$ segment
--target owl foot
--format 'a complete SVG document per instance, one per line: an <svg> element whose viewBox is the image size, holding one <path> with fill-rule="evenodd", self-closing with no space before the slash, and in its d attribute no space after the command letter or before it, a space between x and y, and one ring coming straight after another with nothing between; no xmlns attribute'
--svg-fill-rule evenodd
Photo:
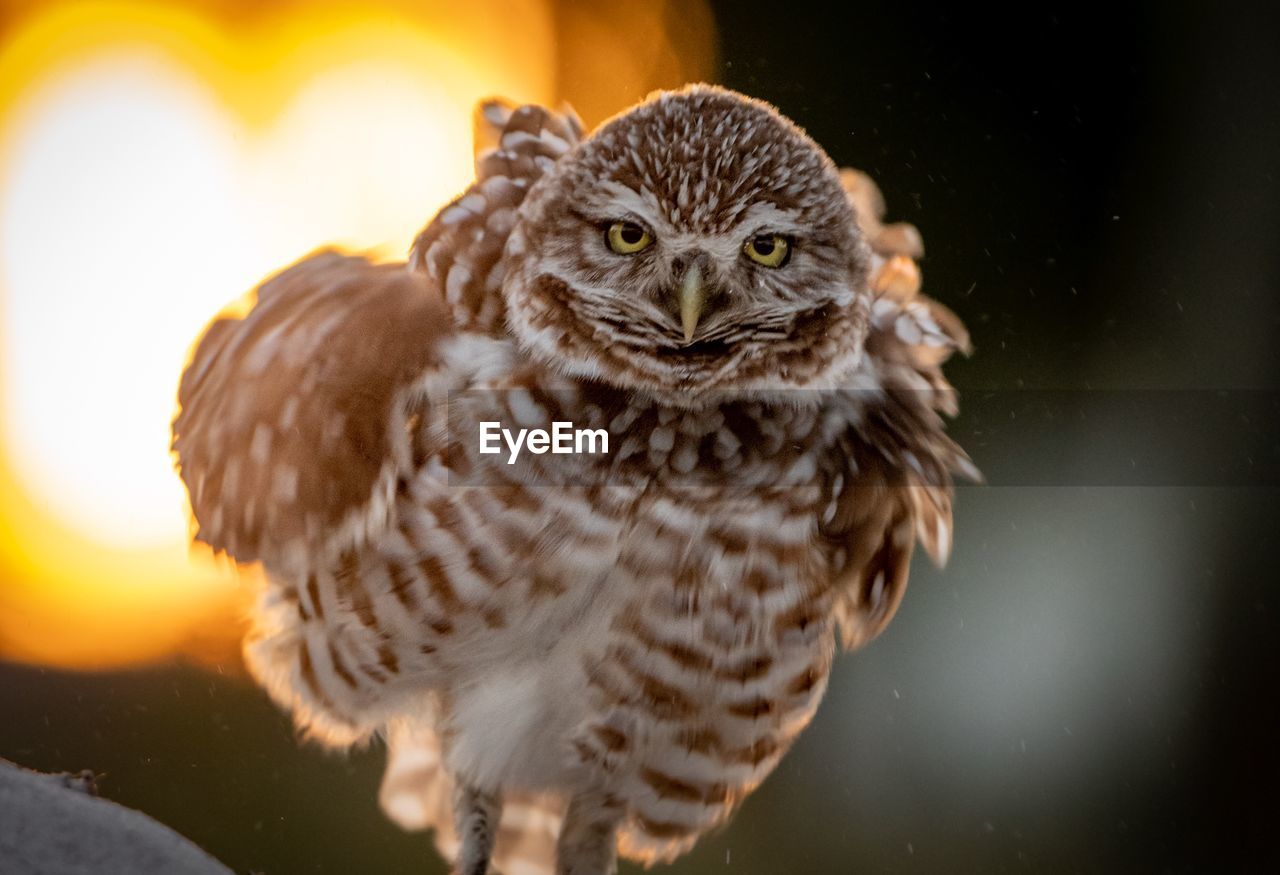
<svg viewBox="0 0 1280 875"><path fill-rule="evenodd" d="M607 794L596 792L579 793L572 798L565 814L557 844L556 875L614 875L617 870L617 827L623 815L622 805Z"/></svg>
<svg viewBox="0 0 1280 875"><path fill-rule="evenodd" d="M490 861L501 816L501 801L497 795L485 793L473 787L460 784L454 793L454 812L456 828L461 844L457 857L454 870L455 875L489 875Z"/></svg>

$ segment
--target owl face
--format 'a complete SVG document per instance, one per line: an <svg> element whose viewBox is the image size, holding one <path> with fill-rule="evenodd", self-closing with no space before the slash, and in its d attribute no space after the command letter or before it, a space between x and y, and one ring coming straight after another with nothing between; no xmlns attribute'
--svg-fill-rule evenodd
<svg viewBox="0 0 1280 875"><path fill-rule="evenodd" d="M566 373L689 403L731 392L830 387L858 363L866 327L868 253L832 162L809 137L767 105L722 89L703 86L658 95L607 123L539 180L522 206L505 255L508 322L529 353Z"/></svg>

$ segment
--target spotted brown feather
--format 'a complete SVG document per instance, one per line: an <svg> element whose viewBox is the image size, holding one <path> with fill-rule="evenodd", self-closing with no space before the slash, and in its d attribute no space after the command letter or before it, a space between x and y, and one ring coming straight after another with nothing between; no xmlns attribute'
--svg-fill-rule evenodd
<svg viewBox="0 0 1280 875"><path fill-rule="evenodd" d="M214 321L199 343L179 389L180 411L173 424L173 447L198 526L196 538L242 562L282 559L287 551L326 551L367 541L385 526L396 479L410 466L406 431L412 384L427 370L438 365L438 345L454 331L448 312L430 284L400 264L376 265L363 258L322 251L267 280L258 291L254 308L244 317Z"/></svg>

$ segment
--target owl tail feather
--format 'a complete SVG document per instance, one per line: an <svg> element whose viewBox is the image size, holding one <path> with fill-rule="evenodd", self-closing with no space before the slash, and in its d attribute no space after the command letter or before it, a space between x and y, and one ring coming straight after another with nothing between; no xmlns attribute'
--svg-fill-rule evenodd
<svg viewBox="0 0 1280 875"><path fill-rule="evenodd" d="M454 825L452 804L453 782L444 765L439 738L433 730L419 723L394 721L387 732L388 761L379 796L384 813L401 828L411 831L432 829L437 850L450 862L456 858L460 844ZM554 797L512 793L503 797L503 811L492 861L494 870L505 875L555 875L555 852L564 806Z"/></svg>

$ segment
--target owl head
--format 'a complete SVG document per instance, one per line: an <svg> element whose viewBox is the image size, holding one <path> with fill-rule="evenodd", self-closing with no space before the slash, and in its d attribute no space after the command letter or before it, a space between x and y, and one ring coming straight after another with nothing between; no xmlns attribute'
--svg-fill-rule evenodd
<svg viewBox="0 0 1280 875"><path fill-rule="evenodd" d="M858 364L866 331L868 254L834 164L813 140L769 105L718 87L699 86L658 94L609 121L559 161L529 192L507 245L505 293L509 327L530 354L565 373L689 404L728 393L830 388Z"/></svg>

